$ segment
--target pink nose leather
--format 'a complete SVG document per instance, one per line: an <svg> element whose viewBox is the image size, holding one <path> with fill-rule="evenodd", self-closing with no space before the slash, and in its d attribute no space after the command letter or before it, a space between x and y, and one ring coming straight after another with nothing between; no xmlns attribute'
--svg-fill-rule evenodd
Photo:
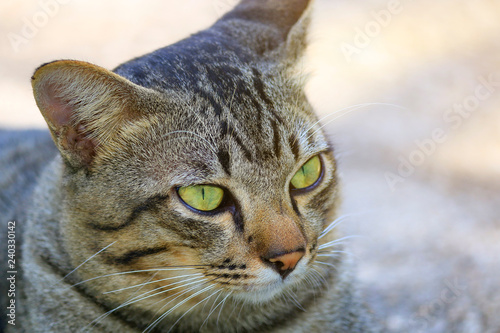
<svg viewBox="0 0 500 333"><path fill-rule="evenodd" d="M304 250L300 250L277 256L267 259L270 264L281 276L284 279L293 271L297 264L300 259L304 256Z"/></svg>
<svg viewBox="0 0 500 333"><path fill-rule="evenodd" d="M299 260L303 257L304 253L301 251L297 251L295 252L289 253L273 258L269 259L270 262L275 263L281 262L283 264L277 264L280 266L278 270L285 270L294 269Z"/></svg>

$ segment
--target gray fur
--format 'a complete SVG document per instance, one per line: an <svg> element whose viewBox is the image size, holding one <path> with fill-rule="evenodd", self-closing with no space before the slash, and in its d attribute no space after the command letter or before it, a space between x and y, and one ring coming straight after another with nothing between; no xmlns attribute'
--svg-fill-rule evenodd
<svg viewBox="0 0 500 333"><path fill-rule="evenodd" d="M155 332L375 332L379 329L357 294L348 263L341 253L321 261L315 257L320 245L338 238L335 230L317 242L317 238L335 217L339 196L334 156L302 89L302 80L294 70L305 46L309 1L277 2L262 0L243 2L210 28L183 41L121 65L112 73L93 65L72 61L55 62L41 67L33 77L35 97L61 155L54 156L53 147L40 140L37 152L21 163L7 157L1 163L6 170L25 170L32 159L36 167L19 175L31 173L27 182L21 184L21 175L9 180L2 179L2 193L16 193L15 205L30 197L28 215L15 215L15 208L10 209L8 219L28 220L22 247L23 282L20 286L17 332L142 332L157 318L163 319L151 329ZM133 291L105 293L155 279L156 274L177 280L174 273L154 270L165 267L182 267L181 274L201 273L203 280L192 293L211 287L200 295L200 306L182 305L182 297L171 304L158 298L120 307L134 295ZM285 225L298 229L307 241L304 258L290 276L273 286L255 287L265 273L268 280L277 278L263 267L261 249L278 227L280 234L278 238L294 243ZM176 197L176 185L217 184L229 190L234 198L233 210L207 215L190 212ZM311 191L295 197L289 193L287 183L300 166L317 153L321 155L324 170L321 182ZM8 148L13 152L30 143L19 137ZM146 272L108 276L113 273L134 271L138 269L150 269ZM270 245L289 249L278 240ZM254 294L244 290L246 285L257 290ZM173 312L164 318L159 316L170 308ZM111 309L111 314L96 321Z"/></svg>

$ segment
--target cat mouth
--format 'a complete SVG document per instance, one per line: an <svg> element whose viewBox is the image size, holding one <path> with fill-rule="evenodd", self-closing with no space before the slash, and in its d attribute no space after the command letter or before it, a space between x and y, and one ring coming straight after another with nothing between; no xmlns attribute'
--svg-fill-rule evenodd
<svg viewBox="0 0 500 333"><path fill-rule="evenodd" d="M240 300L256 304L259 304L271 301L285 294L289 290L303 281L306 273L305 263L302 265L297 265L297 267L284 278L272 269L265 267L254 275L246 275L244 279L243 276L236 276L242 279L233 279L229 276L223 276L229 280L226 281L218 281L218 283L223 285L230 293L231 291L233 297Z"/></svg>

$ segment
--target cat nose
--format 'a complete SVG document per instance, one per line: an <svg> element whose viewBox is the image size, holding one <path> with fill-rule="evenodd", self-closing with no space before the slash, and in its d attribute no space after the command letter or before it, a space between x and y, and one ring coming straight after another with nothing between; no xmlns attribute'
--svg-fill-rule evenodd
<svg viewBox="0 0 500 333"><path fill-rule="evenodd" d="M285 279L295 268L297 264L304 255L305 251L302 249L300 249L295 251L283 254L279 254L267 256L262 258L264 262L270 266L277 272L281 275L282 279Z"/></svg>

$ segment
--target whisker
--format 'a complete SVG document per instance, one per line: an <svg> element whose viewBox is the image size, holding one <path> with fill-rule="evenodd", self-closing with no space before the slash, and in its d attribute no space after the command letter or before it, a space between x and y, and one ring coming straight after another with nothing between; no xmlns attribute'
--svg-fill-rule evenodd
<svg viewBox="0 0 500 333"><path fill-rule="evenodd" d="M239 319L241 315L241 313L243 309L247 302L247 300L243 300L241 303L242 305L238 314L236 322L239 322Z"/></svg>
<svg viewBox="0 0 500 333"><path fill-rule="evenodd" d="M191 285L195 283L203 282L203 279L200 279L200 277L196 277L177 282L171 283L167 285L158 287L146 292L141 294L141 295L135 297L134 299L130 298L129 300L133 303L134 303L136 298L140 298L145 296L146 295L156 291L160 290L162 291L155 294L153 296L159 295L166 292L185 287ZM150 307L154 307L155 305L164 301L169 298L174 296L181 292L182 292L182 290L158 301L150 305ZM175 285L179 285L180 283L181 285L174 288L170 288L166 290L163 290L165 288L171 287ZM197 280L191 283L185 283L193 280ZM155 313L155 315L161 310L161 309ZM129 304L124 304L127 305Z"/></svg>
<svg viewBox="0 0 500 333"><path fill-rule="evenodd" d="M300 309L305 312L306 311L301 305L296 298L293 292L292 291L288 291L286 292L287 294L295 305Z"/></svg>
<svg viewBox="0 0 500 333"><path fill-rule="evenodd" d="M359 256L351 252L347 251L318 251L317 257L327 257L336 258L340 256L342 254L348 255L359 260L360 258Z"/></svg>
<svg viewBox="0 0 500 333"><path fill-rule="evenodd" d="M201 328L200 326L200 331L202 326L203 327L208 320L212 314L212 313L216 311L216 310L221 304L225 303L226 299L233 293L231 291L226 297L219 302L215 308L211 309L211 310L208 315L204 322L203 321ZM217 321L217 326L218 324L218 319Z"/></svg>
<svg viewBox="0 0 500 333"><path fill-rule="evenodd" d="M130 295L131 296L119 305L122 305L132 299L135 295L139 293L139 291L145 286L143 286L141 287ZM90 325L95 326L96 323L97 325L97 322L105 318L107 316L103 317L99 317L94 320L100 319L95 323L94 322L93 320L89 325L85 326L86 327ZM147 278L147 282L151 281L158 273L159 272L157 272L152 275L148 280ZM92 324L93 322L94 324Z"/></svg>
<svg viewBox="0 0 500 333"><path fill-rule="evenodd" d="M122 303L122 304L130 300L135 297L135 295L139 293L145 286L147 284L144 284L140 287L130 295L126 301ZM155 278L158 273L159 272L155 272L146 282L146 283L149 282Z"/></svg>
<svg viewBox="0 0 500 333"><path fill-rule="evenodd" d="M146 328L143 332L144 333L151 332L159 323L160 322L176 309L191 299L202 293L215 287L214 285L210 285L188 297L173 307L163 314ZM184 293L171 300L169 303L176 299L177 298L183 295ZM171 328L168 332L170 332Z"/></svg>
<svg viewBox="0 0 500 333"><path fill-rule="evenodd" d="M340 250L321 250L317 252L317 256L338 256L338 254L345 254L354 256L354 254L348 251Z"/></svg>
<svg viewBox="0 0 500 333"><path fill-rule="evenodd" d="M195 307L206 300L207 300L211 297L216 294L219 294L222 290L223 289L218 289L220 290L217 290L208 296L191 307L191 308L184 312L184 314L180 317L178 319L171 327L167 333L171 331L176 324L189 312Z"/></svg>
<svg viewBox="0 0 500 333"><path fill-rule="evenodd" d="M217 318L217 322L216 323L218 328L221 313L227 299L231 294L232 292L230 293L223 299L221 309L220 307L219 313Z"/></svg>
<svg viewBox="0 0 500 333"><path fill-rule="evenodd" d="M339 257L339 254L321 254L316 256L321 257L333 257L331 258Z"/></svg>
<svg viewBox="0 0 500 333"><path fill-rule="evenodd" d="M333 264L320 261L315 261L315 263L317 263L325 265L330 266L336 269L337 267L334 265Z"/></svg>
<svg viewBox="0 0 500 333"><path fill-rule="evenodd" d="M188 292L197 288L197 286L195 286L183 292L182 291L182 290L157 302L152 305L154 305L156 304L164 301L171 297L178 295L179 293L183 293L172 300L168 302L164 305L158 310L156 312L153 316L153 317L165 307L170 303L179 297ZM215 281L216 280L220 278L221 277L216 277L216 278L209 280L205 279L207 278L202 278L204 279L197 281L200 282L204 281L204 284ZM169 290L173 290L179 288L177 287L176 288L172 288ZM191 282L190 284L183 285L186 286L192 284ZM162 289L160 288L155 288L158 289Z"/></svg>
<svg viewBox="0 0 500 333"><path fill-rule="evenodd" d="M337 116L334 118L329 120L323 124L305 139L306 140L308 139L324 127L335 120L354 111L361 109L365 107L377 105L382 106L389 106L408 111L409 109L405 107L399 105L388 103L380 103L377 102L373 103L364 103L351 106L335 111L326 115L321 118L315 123L305 132L303 134L307 133L319 123L328 118L332 116ZM345 113L338 115L340 113L344 111L346 111ZM302 140L302 135L301 138Z"/></svg>
<svg viewBox="0 0 500 333"><path fill-rule="evenodd" d="M346 220L346 218L350 217L353 215L351 214L346 214L341 216L336 219L331 223L323 230L318 238L318 240L322 238L323 237L340 224Z"/></svg>
<svg viewBox="0 0 500 333"><path fill-rule="evenodd" d="M314 267L312 267L312 271L313 275L317 277L320 280L321 284L327 287L327 289L329 289L329 285L322 274Z"/></svg>
<svg viewBox="0 0 500 333"><path fill-rule="evenodd" d="M320 118L312 125L305 131L305 133L309 132L312 129L318 124L322 122L324 120L332 116L344 111L352 109L357 109L361 108L365 106L368 106L373 103L362 103L360 104L353 105L346 107L342 108L331 112L325 115Z"/></svg>
<svg viewBox="0 0 500 333"><path fill-rule="evenodd" d="M199 277L204 275L201 273L193 273L195 274L190 274L178 276L171 277L158 280L150 281L143 283L127 287L105 292L102 294L106 294L118 292L125 290L136 288L138 287L163 281L188 277ZM184 280L176 283L181 283L186 281L188 280Z"/></svg>
<svg viewBox="0 0 500 333"><path fill-rule="evenodd" d="M322 249L330 247L344 243L343 241L347 240L348 239L362 237L357 235L353 235L351 236L347 236L328 242L323 244L318 247L318 250L322 250Z"/></svg>
<svg viewBox="0 0 500 333"><path fill-rule="evenodd" d="M204 325L208 320L210 315L213 313L212 309L214 308L215 304L220 296L222 295L220 294L219 293L213 302L206 319L204 321L200 327L199 331L200 330L201 332L201 330Z"/></svg>
<svg viewBox="0 0 500 333"><path fill-rule="evenodd" d="M234 297L231 301L232 301L232 310L227 317L230 318L232 318L232 316L235 310L236 310L236 306L238 303L236 299L235 301Z"/></svg>
<svg viewBox="0 0 500 333"><path fill-rule="evenodd" d="M288 302L290 299L290 295L284 294L282 294L281 297L285 302L286 306L289 307Z"/></svg>
<svg viewBox="0 0 500 333"><path fill-rule="evenodd" d="M133 274L147 272L168 271L173 271L189 269L201 269L201 267L179 266L174 267L176 268L158 268L152 269L138 270L122 272L112 273L99 276L95 277L82 281L79 282L70 286L68 289L97 279L114 276L129 274Z"/></svg>
<svg viewBox="0 0 500 333"><path fill-rule="evenodd" d="M314 283L314 287L318 289L318 290L323 286L327 283L326 282L325 280L317 270L313 268L313 270L310 276Z"/></svg>
<svg viewBox="0 0 500 333"><path fill-rule="evenodd" d="M172 299L159 308L153 315L151 320L155 320L155 318L161 311L178 298L191 291L196 289L200 286L207 283L205 282L207 281L200 280L202 281L197 281L197 284L185 290L181 290L156 302L150 305L150 307L153 307L158 304L164 302L169 299L175 296L177 296L176 297Z"/></svg>
<svg viewBox="0 0 500 333"><path fill-rule="evenodd" d="M137 299L132 299L133 303L138 302L145 299L165 293L174 290L185 287L191 285L206 281L206 279L204 278L193 278L188 280L190 281L194 279L198 279L197 280L181 285L165 290L163 290L157 293L144 297L142 297L142 296L146 295L151 292L168 287L169 286L178 283L174 283L166 286L156 288L139 296L135 297L141 297L143 298ZM127 305L132 304L132 303L128 303L130 304L125 304ZM185 282L187 281L182 281Z"/></svg>
<svg viewBox="0 0 500 333"><path fill-rule="evenodd" d="M93 326L106 317L118 310L127 306L138 302L151 297L156 296L169 291L185 287L194 283L199 283L203 281L205 279L200 279L200 280L183 285L156 293L145 297L143 296L145 295L156 290L167 287L168 286L157 288L147 292L128 300L117 307L103 314L97 318L83 328L82 331L85 331L88 326ZM169 296L170 297L174 295Z"/></svg>
<svg viewBox="0 0 500 333"><path fill-rule="evenodd" d="M118 241L114 241L97 252L88 258L74 269L63 277L62 279L57 282L58 284L81 267L86 263L92 259L96 256L104 251L111 246L117 242Z"/></svg>
<svg viewBox="0 0 500 333"><path fill-rule="evenodd" d="M318 287L318 281L313 279L312 276L313 275L307 275L304 277L305 283L306 281L307 286L309 286L313 294L313 299L315 303L316 301L316 290Z"/></svg>

